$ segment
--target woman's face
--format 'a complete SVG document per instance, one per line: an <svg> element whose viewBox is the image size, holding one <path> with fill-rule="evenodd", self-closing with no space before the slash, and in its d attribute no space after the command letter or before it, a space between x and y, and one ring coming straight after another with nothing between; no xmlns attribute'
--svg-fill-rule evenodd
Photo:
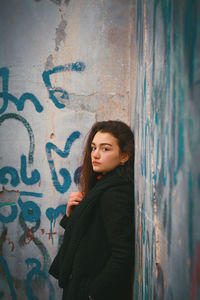
<svg viewBox="0 0 200 300"><path fill-rule="evenodd" d="M117 167L118 165L123 164L128 160L129 156L127 153L121 153L119 148L118 141L114 136L109 133L99 131L95 135L91 144L91 161L94 173L95 172L105 174L110 171Z"/></svg>

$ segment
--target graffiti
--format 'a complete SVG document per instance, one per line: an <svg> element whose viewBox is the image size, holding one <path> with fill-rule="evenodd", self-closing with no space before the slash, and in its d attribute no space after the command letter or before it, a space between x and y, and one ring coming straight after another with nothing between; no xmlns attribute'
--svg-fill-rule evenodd
<svg viewBox="0 0 200 300"><path fill-rule="evenodd" d="M3 223L7 223L12 222L17 218L18 212L17 204L18 204L19 207L21 211L20 213L21 217L21 220L23 220L23 225L21 222L21 225L25 231L29 238L34 231L39 228L35 227L31 229L31 232L30 231L28 233L28 228L24 228L25 221L32 223L36 222L36 226L40 223L41 213L40 207L36 203L32 201L28 201L24 202L21 198L24 196L35 197L40 198L44 195L40 193L27 192L23 191L20 194L16 205L16 203L8 207L12 210L11 211L10 215L6 216L0 213L0 221ZM65 214L66 210L66 205L61 205L56 208L47 208L46 212L46 216L49 221L50 221L51 227L52 229L52 225L54 222L54 227L56 221L60 214L62 215ZM23 239L25 238L23 235Z"/></svg>
<svg viewBox="0 0 200 300"><path fill-rule="evenodd" d="M76 131L74 131L68 138L65 145L64 150L65 151L60 150L57 146L52 143L48 142L46 145L46 152L49 165L54 186L58 192L63 193L65 193L69 188L71 184L71 177L68 170L64 168L60 169L59 173L63 178L63 184L60 184L55 168L54 162L52 158L52 155L51 150L55 151L58 155L64 158L67 158L70 152L70 149L74 141L80 137L80 132Z"/></svg>
<svg viewBox="0 0 200 300"><path fill-rule="evenodd" d="M12 278L10 273L9 270L6 260L1 256L0 257L0 264L2 265L3 269L4 270L8 285L9 286L12 297L13 300L16 300L17 298L16 292L14 287ZM3 294L2 292L1 294Z"/></svg>
<svg viewBox="0 0 200 300"><path fill-rule="evenodd" d="M14 242L9 239L11 238L7 237L7 231L8 231L7 227L4 227L4 229L1 235L0 241L0 245L1 245L6 242L8 242L8 245L11 245L11 252L14 252L15 248ZM0 255L1 257L2 253L0 253ZM1 250L0 252L2 252Z"/></svg>
<svg viewBox="0 0 200 300"><path fill-rule="evenodd" d="M0 77L2 77L2 92L0 92L0 96L3 100L3 104L0 110L0 114L4 113L8 106L9 100L15 104L18 111L22 111L24 108L25 102L28 100L32 102L37 112L43 112L43 107L40 103L38 99L31 93L23 93L19 99L13 95L8 92L9 80L9 72L8 68L4 67L0 69ZM53 88L51 83L50 76L57 73L62 72L68 71L83 72L86 66L83 62L76 62L74 63L70 63L63 66L57 66L50 70L44 71L42 75L44 83L47 89L49 94L49 98L52 100L56 107L60 109L65 107L65 104L61 103L57 98L55 94L60 93L61 94L60 98L63 99L68 100L69 96L68 92L64 90L60 87Z"/></svg>
<svg viewBox="0 0 200 300"><path fill-rule="evenodd" d="M31 175L30 179L27 175L27 168L26 157L25 155L21 155L21 163L20 174L22 182L26 184L27 185L33 185L40 181L40 174L38 170L35 170L31 171ZM10 184L14 187L18 186L20 182L20 178L18 173L16 169L10 166L6 166L0 169L0 184L6 185L8 182L8 178L6 178L6 176L8 173L11 177Z"/></svg>
<svg viewBox="0 0 200 300"><path fill-rule="evenodd" d="M30 289L30 283L33 278L32 275L43 279L40 283L41 286L48 284L49 288L49 299L54 299L54 290L53 286L48 277L48 270L50 263L50 257L48 252L42 241L34 235L40 227L40 218L41 214L40 209L38 205L32 201L22 201L21 197L25 196L29 196L41 198L43 194L30 192L22 191L18 200L18 204L21 210L19 217L19 223L24 232L18 241L19 247L24 247L32 242L36 245L44 258L43 268L42 269L41 264L38 260L32 259L26 259L26 264L29 265L37 264L31 271L27 273L26 286L27 287L26 291L28 299L34 299L33 294ZM17 299L15 290L13 287L13 281L15 281L15 278L11 277L8 266L5 259L3 257L0 262L3 265L5 276L4 276L7 281L11 291L12 299ZM12 247L11 251L14 251L15 247L13 242L7 237L7 228L5 228L3 233L1 236L1 246L6 241L13 246ZM27 222L35 223L35 225L30 228L26 223ZM58 211L54 219L57 218L61 210L58 209ZM46 230L41 230L42 234L44 234ZM50 233L45 233L50 237ZM7 222L9 220L1 220ZM14 216L17 217L17 214ZM1 253L2 255L2 248Z"/></svg>
<svg viewBox="0 0 200 300"><path fill-rule="evenodd" d="M178 8L173 0L166 1L136 1L136 23L135 32L137 41L136 54L135 111L133 128L136 128L136 147L138 155L136 155L136 199L137 203L136 216L137 221L136 228L136 275L134 291L136 299L200 299L200 251L199 244L200 236L198 231L199 225L199 168L198 160L199 154L199 107L200 82L199 63L200 45L199 24L200 1L183 1L183 6ZM145 241L141 243L143 230L145 234Z"/></svg>
<svg viewBox="0 0 200 300"><path fill-rule="evenodd" d="M82 168L80 167L79 167L75 170L74 175L74 181L76 185L78 185L80 180L80 176Z"/></svg>
<svg viewBox="0 0 200 300"><path fill-rule="evenodd" d="M0 117L0 126L6 120L10 119L14 119L19 121L24 125L28 132L30 144L29 147L29 158L28 160L31 165L33 163L34 147L35 149L34 135L32 129L30 125L27 121L26 119L19 115L14 113L7 113L9 114L5 114L1 116Z"/></svg>
<svg viewBox="0 0 200 300"><path fill-rule="evenodd" d="M48 277L46 272L42 271L41 270L41 264L37 259L33 258L28 258L30 259L26 259L26 261L27 267L31 266L33 268L28 272L27 276L26 285L26 292L29 300L38 300L40 299L36 296L35 296L31 286L31 281L36 278L38 277L42 278L45 282L46 283L48 283L49 287L49 300L53 300L54 298L54 289L52 284Z"/></svg>
<svg viewBox="0 0 200 300"><path fill-rule="evenodd" d="M40 226L40 219L35 222L35 225L31 227L31 228L27 226L26 222L23 217L22 212L19 217L19 223L24 232L19 239L19 244L22 248L23 247L27 245L31 242L33 242L39 250L44 258L43 270L47 272L48 271L48 267L50 263L50 257L48 252L42 241L37 237L34 236L34 235L38 230Z"/></svg>
<svg viewBox="0 0 200 300"><path fill-rule="evenodd" d="M56 220L60 214L63 214L63 216L66 212L66 205L60 205L62 206L58 206L56 209L50 208L49 207L46 211L46 215L50 222L50 233L49 237L51 237L52 241L53 244L53 234L54 234L52 229L53 221L54 223L54 227L55 225Z"/></svg>
<svg viewBox="0 0 200 300"><path fill-rule="evenodd" d="M50 70L46 71L43 72L42 77L49 94L49 97L53 102L57 108L61 109L65 107L65 104L61 103L57 98L55 94L58 93L62 94L61 95L60 98L64 100L68 100L69 99L69 95L68 92L59 87L53 88L51 83L50 76L57 73L61 72L70 71L80 72L84 71L86 66L85 65L83 62L77 62L73 63L67 64L63 66L57 66Z"/></svg>
<svg viewBox="0 0 200 300"><path fill-rule="evenodd" d="M4 206L13 205L15 205L15 202L13 202L1 201L0 204L0 208Z"/></svg>
<svg viewBox="0 0 200 300"><path fill-rule="evenodd" d="M40 294L45 288L46 298L51 299L56 299L54 287L48 274L51 259L47 246L50 240L53 246L55 237L59 240L56 248L60 247L64 235L58 231L56 227L56 222L62 215L66 213L66 204L49 207L42 209L41 200L47 201L45 194L40 192L24 190L20 191L21 184L30 188L37 184L43 183L42 172L35 168L30 169L31 165L35 162L35 136L31 124L22 116L17 113L5 113L9 106L9 101L15 105L17 111L24 111L27 101L31 102L36 112L41 113L44 109L37 97L30 93L24 93L18 98L9 92L9 69L5 67L0 69L0 77L2 80L2 89L0 93L0 97L3 101L0 108L0 127L10 120L14 120L22 125L28 135L29 141L27 154L21 153L19 161L19 167L7 164L0 167L0 183L4 192L4 185L10 185L18 190L11 189L15 194L15 198L8 200L4 194L2 200L6 200L0 202L0 220L2 227L0 241L0 275L6 286L8 286L8 291L1 288L0 293L0 299L7 299L9 296L12 299L18 299L18 288L25 288L24 292L26 299L33 300L40 299ZM46 155L52 182L56 192L62 195L69 190L73 180L75 184L79 183L81 168L77 167L71 176L67 167L57 170L53 154L55 153L60 158L66 159L71 152L71 148L75 141L79 139L82 134L78 131L74 131L67 137L63 151L55 143L47 142L43 154ZM61 109L65 107L63 100L69 99L69 93L60 87L53 87L52 80L53 75L62 72L83 72L86 65L82 62L76 62L58 66L43 72L42 78L49 95L49 99L53 102L56 108ZM24 277L20 278L12 274L12 266L10 263L10 254L17 255L21 248L29 256L22 261L27 269L27 271ZM17 239L13 239L12 232L10 236L9 226L14 222L18 224L19 228ZM41 223L45 217L49 224L48 228L43 227ZM27 249L35 249L35 255L30 255ZM37 251L42 259L38 259L38 255Z"/></svg>
<svg viewBox="0 0 200 300"><path fill-rule="evenodd" d="M0 92L0 98L4 99L3 100L3 104L0 110L0 114L4 113L8 106L8 101L9 101L13 102L16 106L18 111L22 111L24 109L24 105L27 100L30 100L33 104L34 105L37 112L41 112L43 111L43 107L40 103L38 99L31 93L23 93L19 99L8 92L9 76L9 70L5 67L0 69L0 77L2 77L2 92Z"/></svg>
<svg viewBox="0 0 200 300"><path fill-rule="evenodd" d="M27 166L26 159L25 155L22 155L21 158L21 166L20 173L23 184L24 182L27 185L33 185L40 181L40 172L39 174L38 170L31 171L31 176L32 177L28 178L27 173Z"/></svg>
<svg viewBox="0 0 200 300"><path fill-rule="evenodd" d="M11 177L10 185L11 184L14 188L15 187L20 183L20 181L17 170L15 168L11 167L4 167L0 169L0 183L5 185L6 184L8 183L8 179L5 177L8 173Z"/></svg>
<svg viewBox="0 0 200 300"><path fill-rule="evenodd" d="M8 223L13 222L16 218L18 213L18 209L16 205L13 205L9 206L9 207L11 211L9 215L8 216L4 216L4 215L0 213L0 221L3 223Z"/></svg>
<svg viewBox="0 0 200 300"><path fill-rule="evenodd" d="M40 209L38 205L32 201L28 201L24 202L21 200L21 197L19 197L18 202L19 207L21 208L21 212L23 216L24 221L32 222L36 222L40 219L41 213Z"/></svg>

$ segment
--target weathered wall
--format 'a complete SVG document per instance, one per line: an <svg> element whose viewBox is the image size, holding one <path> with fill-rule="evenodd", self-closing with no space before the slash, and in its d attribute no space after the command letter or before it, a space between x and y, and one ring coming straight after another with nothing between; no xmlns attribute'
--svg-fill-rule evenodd
<svg viewBox="0 0 200 300"><path fill-rule="evenodd" d="M0 298L4 300L15 299L60 299L61 295L56 282L48 276L48 267L58 248L62 237L62 230L58 227L59 220L65 211L67 197L76 187L80 157L85 134L96 119L121 119L135 126L136 147L136 258L135 299L198 299L200 295L200 218L199 192L200 188L199 138L200 94L200 8L198 0L177 1L167 0L142 1L122 0L22 0L1 0L0 31L1 42L0 55L0 141L0 222Z"/></svg>
<svg viewBox="0 0 200 300"><path fill-rule="evenodd" d="M136 138L136 190L137 218L136 222L137 242L135 293L135 299L177 299L200 299L200 197L200 155L200 71L200 2L196 0L173 1L167 0L142 1L138 0L136 7L136 36L135 45L137 50L136 63L135 108L134 123Z"/></svg>
<svg viewBox="0 0 200 300"><path fill-rule="evenodd" d="M77 169L80 164L80 156L85 134L96 119L121 119L129 123L131 119L130 100L130 51L132 23L133 23L131 1L97 0L34 0L2 0L0 4L0 35L1 39L0 58L0 140L0 197L1 201L0 214L0 299L60 299L61 295L56 282L48 276L48 269L51 261L57 251L63 233L58 224L65 209L69 193L76 189L75 181L78 177Z"/></svg>

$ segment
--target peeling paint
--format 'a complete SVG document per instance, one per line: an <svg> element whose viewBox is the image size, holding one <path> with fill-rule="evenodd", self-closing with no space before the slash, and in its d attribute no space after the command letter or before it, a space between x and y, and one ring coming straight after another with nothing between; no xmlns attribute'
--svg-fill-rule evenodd
<svg viewBox="0 0 200 300"><path fill-rule="evenodd" d="M7 189L3 186L1 191L0 192L0 202L1 200L0 204L1 206L4 205L9 205L16 204L17 201L19 197L20 192L18 191L20 190L11 190Z"/></svg>
<svg viewBox="0 0 200 300"><path fill-rule="evenodd" d="M53 60L53 56L51 53L47 58L45 65L45 70L48 70L54 68Z"/></svg>
<svg viewBox="0 0 200 300"><path fill-rule="evenodd" d="M67 26L67 22L61 14L61 21L58 27L59 28L56 28L55 46L55 51L58 51L59 49L59 45L60 47L61 42L64 42L66 37L66 33L65 30Z"/></svg>

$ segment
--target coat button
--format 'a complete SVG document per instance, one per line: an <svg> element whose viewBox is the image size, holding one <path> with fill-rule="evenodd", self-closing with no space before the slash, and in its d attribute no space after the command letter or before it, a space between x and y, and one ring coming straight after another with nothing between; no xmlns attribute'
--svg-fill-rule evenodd
<svg viewBox="0 0 200 300"><path fill-rule="evenodd" d="M69 277L70 280L72 280L73 276L72 272Z"/></svg>

